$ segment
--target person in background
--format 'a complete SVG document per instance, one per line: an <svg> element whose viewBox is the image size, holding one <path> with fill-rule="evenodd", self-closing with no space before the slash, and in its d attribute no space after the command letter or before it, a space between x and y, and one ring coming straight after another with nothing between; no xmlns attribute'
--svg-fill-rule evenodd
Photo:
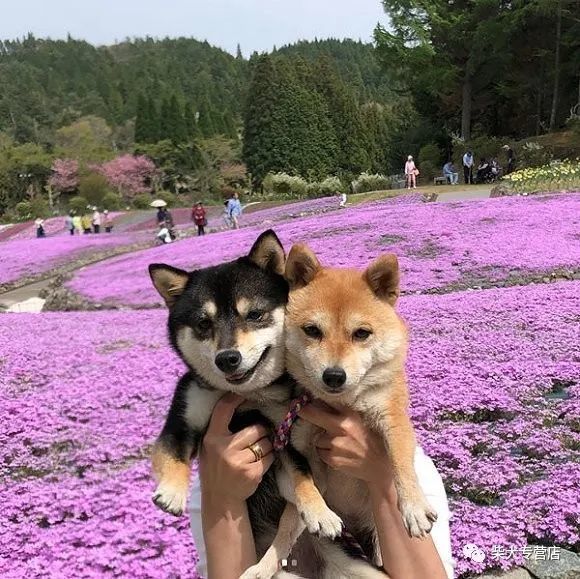
<svg viewBox="0 0 580 579"><path fill-rule="evenodd" d="M164 222L165 221L166 209L165 207L159 207L157 213L157 223L160 224Z"/></svg>
<svg viewBox="0 0 580 579"><path fill-rule="evenodd" d="M230 218L229 209L229 199L225 201L224 202L223 219L225 224L228 229L232 228L232 222Z"/></svg>
<svg viewBox="0 0 580 579"><path fill-rule="evenodd" d="M508 174L514 171L515 169L515 154L512 148L508 145L504 145L503 148L506 152L507 157L507 161L506 174Z"/></svg>
<svg viewBox="0 0 580 579"><path fill-rule="evenodd" d="M233 229L239 229L239 218L242 212L242 206L237 192L233 192L232 196L228 202L228 206L229 216L231 220Z"/></svg>
<svg viewBox="0 0 580 579"><path fill-rule="evenodd" d="M407 189L416 188L416 176L418 175L418 171L414 162L412 155L409 155L407 161L405 165L405 175L406 179Z"/></svg>
<svg viewBox="0 0 580 579"><path fill-rule="evenodd" d="M81 216L74 214L72 220L73 220L74 230L78 232L79 235L83 232L82 221Z"/></svg>
<svg viewBox="0 0 580 579"><path fill-rule="evenodd" d="M347 197L346 193L343 192L338 194L339 200L339 207L342 208L346 207Z"/></svg>
<svg viewBox="0 0 580 579"><path fill-rule="evenodd" d="M94 233L96 234L100 233L101 219L101 215L96 206L94 206L93 209L92 221L93 229Z"/></svg>
<svg viewBox="0 0 580 579"><path fill-rule="evenodd" d="M105 209L103 213L103 224L106 233L111 233L113 225L112 220L109 214L108 210Z"/></svg>
<svg viewBox="0 0 580 579"><path fill-rule="evenodd" d="M91 233L91 229L92 221L91 216L87 213L85 212L82 217L81 219L83 232L85 234L89 234Z"/></svg>
<svg viewBox="0 0 580 579"><path fill-rule="evenodd" d="M165 222L159 224L159 230L156 237L159 242L166 244L171 243L173 239L169 228Z"/></svg>
<svg viewBox="0 0 580 579"><path fill-rule="evenodd" d="M452 161L450 159L443 167L443 175L451 185L458 185L458 173L455 168Z"/></svg>
<svg viewBox="0 0 580 579"><path fill-rule="evenodd" d="M65 220L65 225L67 230L68 229L70 233L70 235L74 235L75 230L74 219L74 212L70 211Z"/></svg>
<svg viewBox="0 0 580 579"><path fill-rule="evenodd" d="M201 202L195 204L192 210L192 219L194 222L198 229L198 236L205 235L205 231L204 229L207 224L206 211Z"/></svg>
<svg viewBox="0 0 580 579"><path fill-rule="evenodd" d="M36 229L36 234L37 238L40 238L45 237L44 222L44 220L38 217L35 221Z"/></svg>
<svg viewBox="0 0 580 579"><path fill-rule="evenodd" d="M463 157L463 164L465 184L474 184L473 173L474 159L472 151L467 151Z"/></svg>

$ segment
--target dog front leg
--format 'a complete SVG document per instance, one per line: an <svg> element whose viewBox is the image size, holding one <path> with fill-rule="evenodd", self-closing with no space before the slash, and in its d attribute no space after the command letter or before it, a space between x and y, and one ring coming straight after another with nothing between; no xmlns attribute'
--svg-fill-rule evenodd
<svg viewBox="0 0 580 579"><path fill-rule="evenodd" d="M289 449L281 455L281 461L283 468L278 471L277 478L279 489L284 498L295 505L306 527L310 533L333 539L340 535L342 531L342 520L329 508L316 485L312 476L309 464L303 456L290 446Z"/></svg>
<svg viewBox="0 0 580 579"><path fill-rule="evenodd" d="M200 424L199 429L194 429L186 422L185 415L188 406L187 393L190 386L189 376L185 375L179 382L173 397L169 412L164 427L153 448L152 457L153 474L158 484L153 496L154 503L164 511L179 516L183 513L186 507L188 494L190 473L191 461L197 455L204 425ZM208 418L212 407L208 407Z"/></svg>
<svg viewBox="0 0 580 579"><path fill-rule="evenodd" d="M287 559L291 552L293 547L305 528L305 525L295 505L291 503L287 503L280 520L276 535L271 545L258 563L248 569L241 575L240 579L270 579L279 569L280 562L284 559Z"/></svg>
<svg viewBox="0 0 580 579"><path fill-rule="evenodd" d="M414 459L416 443L414 430L405 408L399 408L389 413L383 430L383 434L389 453L393 470L394 483L397 493L399 509L402 515L405 526L410 536L415 537L422 537L429 533L437 517L435 510L430 506L419 485L414 467Z"/></svg>

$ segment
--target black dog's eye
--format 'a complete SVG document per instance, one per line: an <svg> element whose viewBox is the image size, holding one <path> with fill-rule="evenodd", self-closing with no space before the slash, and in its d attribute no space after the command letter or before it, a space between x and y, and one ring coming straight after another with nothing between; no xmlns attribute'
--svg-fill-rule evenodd
<svg viewBox="0 0 580 579"><path fill-rule="evenodd" d="M323 334L321 330L315 325L307 325L302 328L305 334L310 337L313 338L318 339L322 338Z"/></svg>
<svg viewBox="0 0 580 579"><path fill-rule="evenodd" d="M356 340L361 341L365 341L372 333L371 331L363 328L360 328L353 332L353 338Z"/></svg>
<svg viewBox="0 0 580 579"><path fill-rule="evenodd" d="M212 328L212 324L211 320L207 318L204 318L197 322L197 327L199 331L206 332Z"/></svg>
<svg viewBox="0 0 580 579"><path fill-rule="evenodd" d="M264 316L265 312L264 312L260 310L251 310L246 314L246 319L250 321L260 321Z"/></svg>

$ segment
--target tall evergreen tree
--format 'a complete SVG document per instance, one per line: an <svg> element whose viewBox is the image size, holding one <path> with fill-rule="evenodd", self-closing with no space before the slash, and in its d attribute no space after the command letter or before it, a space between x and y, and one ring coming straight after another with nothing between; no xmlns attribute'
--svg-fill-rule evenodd
<svg viewBox="0 0 580 579"><path fill-rule="evenodd" d="M145 143L150 142L150 128L149 109L147 100L143 94L140 94L138 98L135 123L135 143Z"/></svg>
<svg viewBox="0 0 580 579"><path fill-rule="evenodd" d="M326 102L338 145L337 165L339 170L351 174L358 174L370 168L370 162L368 151L370 143L365 130L358 105L353 95L342 81L327 59L321 59L317 64L315 71L316 87Z"/></svg>

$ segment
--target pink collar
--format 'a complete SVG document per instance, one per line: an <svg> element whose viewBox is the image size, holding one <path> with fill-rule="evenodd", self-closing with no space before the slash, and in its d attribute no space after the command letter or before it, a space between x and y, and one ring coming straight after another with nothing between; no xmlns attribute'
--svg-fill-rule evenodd
<svg viewBox="0 0 580 579"><path fill-rule="evenodd" d="M286 447L290 440L290 432L293 425L296 420L301 409L309 403L311 402L312 398L308 393L304 392L303 394L293 400L285 417L278 425L275 430L273 444L274 451L281 451Z"/></svg>

